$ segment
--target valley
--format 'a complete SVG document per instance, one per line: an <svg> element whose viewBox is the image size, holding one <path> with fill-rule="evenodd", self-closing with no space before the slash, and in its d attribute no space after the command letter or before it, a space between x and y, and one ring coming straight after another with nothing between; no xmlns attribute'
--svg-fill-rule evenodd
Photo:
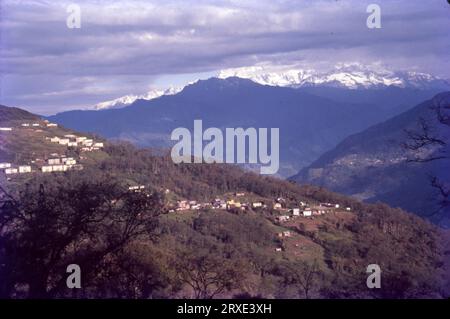
<svg viewBox="0 0 450 319"><path fill-rule="evenodd" d="M434 98L421 103L412 109L382 123L373 126L362 132L352 135L345 139L332 150L324 154L308 167L303 169L296 175L291 178L301 183L310 183L322 186L341 193L347 194L359 199L371 202L382 201L394 206L398 206L439 223L443 226L448 225L448 210L439 208L439 192L431 186L431 176L440 176L444 181L448 181L446 170L446 160L425 162L410 161L418 155L412 150L404 147L405 143L410 143L408 131L415 132L419 130L421 119L426 120L434 132L445 141L448 134L445 127L438 123L432 108L434 104L449 98L449 92L434 96ZM421 156L425 154L440 154L434 156L445 156L446 146L435 145L428 148Z"/></svg>

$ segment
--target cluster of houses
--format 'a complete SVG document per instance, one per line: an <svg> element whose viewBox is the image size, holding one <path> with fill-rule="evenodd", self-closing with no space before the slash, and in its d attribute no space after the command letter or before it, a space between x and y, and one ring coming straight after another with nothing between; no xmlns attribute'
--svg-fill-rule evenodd
<svg viewBox="0 0 450 319"><path fill-rule="evenodd" d="M51 158L46 161L40 159L36 159L33 163L37 164L41 163L39 170L44 173L57 172L61 172L71 170L82 170L83 168L82 164L77 164L77 162L74 158L62 156L58 158ZM3 169L5 174L8 175L18 174L31 173L33 172L31 165L21 165L15 166L11 163L0 163L0 169Z"/></svg>
<svg viewBox="0 0 450 319"><path fill-rule="evenodd" d="M81 170L83 169L83 165L79 164L76 163L78 162L74 159L75 158L62 156L63 157L52 158L48 159L46 164L41 166L41 171L44 173L57 172L61 172L71 170Z"/></svg>
<svg viewBox="0 0 450 319"><path fill-rule="evenodd" d="M14 167L13 166L11 163L0 163L0 169L4 169L4 173L7 175L18 174L31 173L32 169L31 170L31 166L27 165L21 165Z"/></svg>
<svg viewBox="0 0 450 319"><path fill-rule="evenodd" d="M21 126L24 127L41 127L41 124L39 123L22 123ZM46 126L47 127L55 127L59 126L55 123L51 123L47 120L45 120L43 125L42 126L42 127Z"/></svg>
<svg viewBox="0 0 450 319"><path fill-rule="evenodd" d="M324 203L320 203L318 206L310 207L304 202L300 202L301 207L288 209L288 214L284 214L276 217L276 220L280 222L288 222L291 218L302 217L308 217L324 215L331 212L335 211L336 209L340 209L340 204ZM344 211L351 211L351 207L346 207Z"/></svg>
<svg viewBox="0 0 450 319"><path fill-rule="evenodd" d="M79 164L76 159L55 153L52 153L47 160L38 158L30 162L36 166L36 171L40 171L44 173L58 172L62 172L70 170L83 170L83 165ZM80 147L82 151L90 152L91 151L99 150L104 147L104 143L94 141L94 140L84 136L79 136L72 134L67 134L62 137L55 136L53 137L46 137L50 142L69 147ZM11 163L0 163L0 169L2 169L6 175L21 174L35 172L31 165L14 165ZM21 123L19 128L32 128L36 131L43 131L39 128L54 128L59 126L46 120L42 122L37 122ZM14 127L0 127L0 131L12 131Z"/></svg>
<svg viewBox="0 0 450 319"><path fill-rule="evenodd" d="M268 205L261 201L247 202L241 202L234 199L226 200L217 198L210 202L198 202L194 200L181 200L177 201L176 206L169 212L208 209L219 209L231 211L232 210L241 210L243 211L251 209L264 209L268 208ZM286 207L285 200L281 198L277 198L271 207L283 214L276 217L276 221L283 222L289 221L291 218L302 217L310 217L318 215L323 215L340 208L340 204L322 203L318 206L313 207L309 207L307 203L303 202L299 202L299 207ZM244 193L235 193L236 197L244 196ZM346 207L345 210L350 211L351 207Z"/></svg>
<svg viewBox="0 0 450 319"><path fill-rule="evenodd" d="M55 123L51 123L47 120L46 119L42 125L40 124L42 123L22 123L21 126L22 127L41 128L39 127L55 127L59 126ZM13 131L13 127L0 127L0 131Z"/></svg>
<svg viewBox="0 0 450 319"><path fill-rule="evenodd" d="M88 139L87 137L83 136L77 136L73 134L67 134L63 136L65 137L47 137L46 139L53 143L57 143L61 145L65 145L69 147L80 147L82 152L83 151L93 151L98 150L104 147L104 144L101 142L96 142L92 139Z"/></svg>
<svg viewBox="0 0 450 319"><path fill-rule="evenodd" d="M268 207L261 202L254 202L250 204L246 202L242 203L233 199L229 200L219 199L221 198L217 198L210 202L204 202L200 203L194 200L181 200L177 201L177 206L171 211L184 211L188 210L211 209L217 209L226 210L230 211L234 209L247 210L251 207L255 208L260 207Z"/></svg>

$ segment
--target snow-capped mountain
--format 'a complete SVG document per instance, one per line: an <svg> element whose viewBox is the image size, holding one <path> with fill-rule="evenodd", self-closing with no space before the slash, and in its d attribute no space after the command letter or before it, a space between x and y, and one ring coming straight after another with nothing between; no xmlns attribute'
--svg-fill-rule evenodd
<svg viewBox="0 0 450 319"><path fill-rule="evenodd" d="M381 88L391 86L408 88L450 90L450 81L429 74L409 71L392 71L377 64L368 65L364 65L360 63L339 63L331 71L318 71L310 68L304 69L298 68L255 66L221 70L217 77L221 79L232 77L237 77L251 80L259 84L273 86L292 87L296 88L305 87L321 87L319 86L356 89ZM152 90L142 95L128 95L112 100L99 103L94 106L94 110L100 110L117 108L121 108L130 105L138 99L151 100L164 95L173 95L182 91L184 87L171 87L167 89L160 89ZM195 81L187 84L187 85L195 83Z"/></svg>
<svg viewBox="0 0 450 319"><path fill-rule="evenodd" d="M392 71L378 65L365 65L358 63L350 63L348 64L338 64L330 71L324 72L320 72L313 69L292 69L280 68L276 69L260 66L247 67L232 69L228 69L220 71L218 78L238 77L250 79L260 84L274 86L303 87L320 86L343 87L353 89L373 88L390 86L405 87L410 87L423 89L430 88L441 88L445 90L450 88L450 82L428 74L408 71Z"/></svg>
<svg viewBox="0 0 450 319"><path fill-rule="evenodd" d="M159 89L152 90L142 95L128 95L112 100L99 103L94 106L94 110L114 109L124 107L130 105L138 99L151 100L159 97L165 95L173 95L181 91L184 87L171 87L165 90Z"/></svg>

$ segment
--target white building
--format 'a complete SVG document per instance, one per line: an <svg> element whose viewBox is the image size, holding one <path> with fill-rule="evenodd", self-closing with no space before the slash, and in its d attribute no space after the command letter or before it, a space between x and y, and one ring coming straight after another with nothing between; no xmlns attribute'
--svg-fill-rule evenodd
<svg viewBox="0 0 450 319"><path fill-rule="evenodd" d="M292 211L292 215L295 216L300 216L300 209L298 208L293 208Z"/></svg>
<svg viewBox="0 0 450 319"><path fill-rule="evenodd" d="M285 215L281 215L281 216L276 217L277 220L281 222L287 221L289 220L289 216Z"/></svg>
<svg viewBox="0 0 450 319"><path fill-rule="evenodd" d="M0 169L9 168L11 167L11 163L0 163Z"/></svg>
<svg viewBox="0 0 450 319"><path fill-rule="evenodd" d="M70 141L69 139L59 139L59 144L63 145L67 145Z"/></svg>
<svg viewBox="0 0 450 319"><path fill-rule="evenodd" d="M50 165L56 165L60 164L60 159L58 158L54 158L52 159L48 159L47 163Z"/></svg>
<svg viewBox="0 0 450 319"><path fill-rule="evenodd" d="M0 131L12 131L12 128L8 127L0 127Z"/></svg>
<svg viewBox="0 0 450 319"><path fill-rule="evenodd" d="M33 123L32 126L34 127L38 127L41 125L38 123Z"/></svg>
<svg viewBox="0 0 450 319"><path fill-rule="evenodd" d="M139 185L137 186L132 186L128 187L129 190L136 191L140 191L146 188L145 187L144 185Z"/></svg>
<svg viewBox="0 0 450 319"><path fill-rule="evenodd" d="M76 142L69 142L67 145L70 147L75 147L79 144Z"/></svg>
<svg viewBox="0 0 450 319"><path fill-rule="evenodd" d="M100 142L95 143L93 146L99 148L103 148L104 147L104 143Z"/></svg>
<svg viewBox="0 0 450 319"><path fill-rule="evenodd" d="M19 166L18 169L19 173L30 173L31 171L31 166L25 165L23 166Z"/></svg>
<svg viewBox="0 0 450 319"><path fill-rule="evenodd" d="M49 127L57 127L58 125L54 123L47 123L46 126Z"/></svg>
<svg viewBox="0 0 450 319"><path fill-rule="evenodd" d="M46 172L51 172L53 171L53 167L51 166L42 166L41 169L41 171L45 173Z"/></svg>
<svg viewBox="0 0 450 319"><path fill-rule="evenodd" d="M305 218L306 217L312 216L312 210L308 209L307 209L303 211L302 214Z"/></svg>
<svg viewBox="0 0 450 319"><path fill-rule="evenodd" d="M69 158L62 158L62 163L66 164L67 165L75 165L77 163L75 159L71 157L67 157Z"/></svg>
<svg viewBox="0 0 450 319"><path fill-rule="evenodd" d="M53 172L63 171L65 170L64 167L66 165L53 165L52 168Z"/></svg>
<svg viewBox="0 0 450 319"><path fill-rule="evenodd" d="M82 144L86 146L92 146L93 144L93 140L91 139L84 139L86 140L82 141Z"/></svg>
<svg viewBox="0 0 450 319"><path fill-rule="evenodd" d="M254 208L262 207L263 205L263 203L261 202L253 202L252 205L253 209Z"/></svg>
<svg viewBox="0 0 450 319"><path fill-rule="evenodd" d="M283 206L279 203L275 203L273 206L273 209L281 209L282 207Z"/></svg>
<svg viewBox="0 0 450 319"><path fill-rule="evenodd" d="M283 231L283 233L282 233L284 237L291 237L291 232L289 231Z"/></svg>
<svg viewBox="0 0 450 319"><path fill-rule="evenodd" d="M76 142L80 143L87 139L86 137L77 137L76 140Z"/></svg>
<svg viewBox="0 0 450 319"><path fill-rule="evenodd" d="M60 138L58 137L53 137L49 140L54 143L58 143L60 140Z"/></svg>
<svg viewBox="0 0 450 319"><path fill-rule="evenodd" d="M64 137L69 138L76 138L76 135L71 134L67 134L65 135L64 136Z"/></svg>
<svg viewBox="0 0 450 319"><path fill-rule="evenodd" d="M18 169L14 168L6 168L5 170L5 174L9 175L12 174L16 174L18 173Z"/></svg>

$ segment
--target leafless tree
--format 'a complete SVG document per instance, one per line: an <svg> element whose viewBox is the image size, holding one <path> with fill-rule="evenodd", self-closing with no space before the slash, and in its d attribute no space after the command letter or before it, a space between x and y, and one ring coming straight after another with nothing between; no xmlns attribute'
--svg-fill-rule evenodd
<svg viewBox="0 0 450 319"><path fill-rule="evenodd" d="M181 284L185 284L193 290L195 299L211 299L222 293L239 287L243 277L242 267L237 263L227 259L211 255L204 252L198 253L192 251L181 254L177 259L176 267L178 279Z"/></svg>
<svg viewBox="0 0 450 319"><path fill-rule="evenodd" d="M0 283L0 293L7 298L12 296L16 285L28 286L26 298L51 298L69 294L66 284L66 266L72 263L78 264L82 269L84 286L97 278L112 257L129 243L141 236L149 237L156 225L157 216L163 211L158 194L133 193L125 190L116 183L104 180L94 182L84 181L71 185L51 185L31 183L16 197L8 194L2 189L3 202L0 207L0 267L0 277L8 279Z"/></svg>
<svg viewBox="0 0 450 319"><path fill-rule="evenodd" d="M296 285L299 289L299 293L303 295L307 299L311 299L311 293L316 286L320 275L321 275L317 262L316 261L312 263L308 262L303 262L291 265L287 265L287 267L284 271L284 276L285 284L290 285Z"/></svg>
<svg viewBox="0 0 450 319"><path fill-rule="evenodd" d="M430 176L430 180L431 186L435 188L439 195L439 199L441 210L447 212L450 207L450 185L448 177L450 166L448 163L450 159L450 93L442 93L433 98L430 108L430 117L420 117L418 123L418 127L413 130L409 129L405 131L407 135L407 142L402 145L412 156L407 160L410 162L422 163L438 161L443 161L444 167L441 174ZM444 168L448 165L447 169Z"/></svg>

